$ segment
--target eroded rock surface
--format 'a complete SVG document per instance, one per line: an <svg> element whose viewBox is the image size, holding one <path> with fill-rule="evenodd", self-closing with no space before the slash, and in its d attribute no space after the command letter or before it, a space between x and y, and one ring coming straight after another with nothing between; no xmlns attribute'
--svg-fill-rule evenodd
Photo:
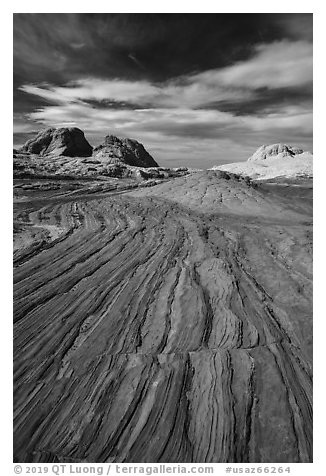
<svg viewBox="0 0 326 476"><path fill-rule="evenodd" d="M259 180L287 179L292 180L313 178L313 156L310 152L306 152L299 148L283 144L274 144L269 146L263 145L245 162L240 162L214 166L211 170L217 170L226 171Z"/></svg>
<svg viewBox="0 0 326 476"><path fill-rule="evenodd" d="M24 188L24 200L15 204L16 233L20 237L19 225L34 231L33 236L21 241L15 253L14 294L15 302L14 343L14 453L16 462L197 462L310 462L312 458L312 395L311 350L312 343L311 270L311 189L254 187L249 182L220 173L200 172L143 190L120 193L111 191L86 194L87 185L71 194L69 187L36 193L34 189Z"/></svg>
<svg viewBox="0 0 326 476"><path fill-rule="evenodd" d="M20 151L43 156L45 155L75 157L87 157L92 155L92 148L85 137L83 131L75 127L69 128L49 128L38 133L36 137L31 139L24 144Z"/></svg>
<svg viewBox="0 0 326 476"><path fill-rule="evenodd" d="M300 154L304 153L303 149L291 146L284 144L277 143L272 145L263 145L257 149L257 150L248 160L248 162L259 162L263 160L269 160L276 157L279 158L293 157Z"/></svg>
<svg viewBox="0 0 326 476"><path fill-rule="evenodd" d="M158 165L150 154L146 150L142 144L135 140L126 138L125 140L112 135L108 135L102 144L94 148L94 157L104 160L108 163L117 164L123 164L145 168L150 167L158 167Z"/></svg>
<svg viewBox="0 0 326 476"><path fill-rule="evenodd" d="M87 142L81 130L75 128L69 129L65 128L59 129L50 128L38 134L36 138L29 141L18 151L14 150L13 164L14 178L54 178L100 179L115 178L132 179L140 181L159 180L191 173L193 171L185 167L169 168L159 166L149 153L145 150L144 146L135 140L129 139L120 139L111 135L106 137L104 143L94 149L92 156L93 149Z"/></svg>
<svg viewBox="0 0 326 476"><path fill-rule="evenodd" d="M41 179L77 179L106 180L107 178L132 179L139 181L157 179L164 179L177 176L189 174L192 170L185 167L172 168L162 167L139 167L126 165L121 162L112 163L104 156L99 158L89 157L84 158L80 157L68 157L60 156L56 157L24 154L18 154L14 159L13 164L14 178L19 179L30 178Z"/></svg>

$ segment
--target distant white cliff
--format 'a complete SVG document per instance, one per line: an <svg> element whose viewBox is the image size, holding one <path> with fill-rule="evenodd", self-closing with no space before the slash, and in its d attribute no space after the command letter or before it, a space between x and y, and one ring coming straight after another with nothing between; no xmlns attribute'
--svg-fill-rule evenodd
<svg viewBox="0 0 326 476"><path fill-rule="evenodd" d="M269 180L278 178L287 179L312 178L313 174L313 154L302 150L302 149L283 144L274 144L272 145L264 145L258 148L256 152L245 162L231 163L212 167L212 170L219 170L226 171L241 175L248 176L253 179L262 180Z"/></svg>

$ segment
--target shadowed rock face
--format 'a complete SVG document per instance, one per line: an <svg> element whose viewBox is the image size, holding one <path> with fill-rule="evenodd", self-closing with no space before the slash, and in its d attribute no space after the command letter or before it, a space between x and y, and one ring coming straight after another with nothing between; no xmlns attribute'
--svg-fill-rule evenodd
<svg viewBox="0 0 326 476"><path fill-rule="evenodd" d="M94 157L104 159L109 163L120 163L128 165L147 168L148 167L158 167L158 165L150 154L145 149L143 145L135 140L131 139L121 139L112 135L108 135L105 139L104 143L94 148Z"/></svg>
<svg viewBox="0 0 326 476"><path fill-rule="evenodd" d="M77 128L58 128L60 129L50 128L43 131L40 131L36 137L27 141L21 149L22 152L27 152L32 154L61 156L76 157L87 157L92 155L92 148L85 138L83 131Z"/></svg>
<svg viewBox="0 0 326 476"><path fill-rule="evenodd" d="M259 186L253 187L248 181L212 171L195 173L148 189L123 193L87 193L86 187L73 193L62 188L37 193L25 187L15 206L16 245L14 280L14 456L16 462L127 462L131 463L312 462L312 334L311 189Z"/></svg>

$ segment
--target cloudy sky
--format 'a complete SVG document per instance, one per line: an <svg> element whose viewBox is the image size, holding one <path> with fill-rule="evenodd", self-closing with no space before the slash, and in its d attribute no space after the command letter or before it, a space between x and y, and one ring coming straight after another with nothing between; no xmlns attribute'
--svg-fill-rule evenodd
<svg viewBox="0 0 326 476"><path fill-rule="evenodd" d="M216 164L245 160L262 144L282 142L312 150L312 14L36 14L14 14L14 147L19 146L41 129L47 127L75 126L81 128L92 145L98 145L107 134L138 139L161 165L172 166L184 165L205 168Z"/></svg>

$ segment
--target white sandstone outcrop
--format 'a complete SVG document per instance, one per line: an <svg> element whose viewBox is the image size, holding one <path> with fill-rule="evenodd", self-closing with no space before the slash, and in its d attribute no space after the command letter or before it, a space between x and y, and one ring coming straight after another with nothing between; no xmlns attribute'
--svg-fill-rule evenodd
<svg viewBox="0 0 326 476"><path fill-rule="evenodd" d="M270 180L278 178L289 179L312 178L313 174L313 157L312 153L304 151L299 148L290 146L283 144L275 144L267 146L263 145L245 162L240 162L214 166L211 170L222 170L249 177L253 179L262 180Z"/></svg>

